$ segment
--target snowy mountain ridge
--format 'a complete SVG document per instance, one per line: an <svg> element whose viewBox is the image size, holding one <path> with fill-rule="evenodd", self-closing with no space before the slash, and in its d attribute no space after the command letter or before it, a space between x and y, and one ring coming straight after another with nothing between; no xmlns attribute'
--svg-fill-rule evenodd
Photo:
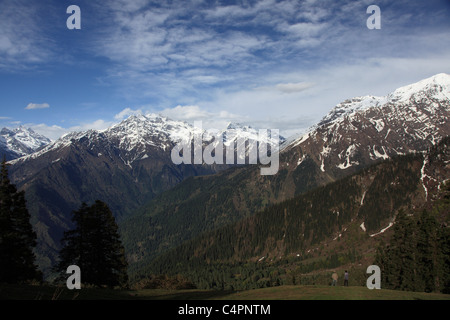
<svg viewBox="0 0 450 320"><path fill-rule="evenodd" d="M3 128L0 132L0 148L1 152L11 159L21 157L30 154L43 147L49 144L51 140L37 133L30 128L28 128L22 126L13 129Z"/></svg>
<svg viewBox="0 0 450 320"><path fill-rule="evenodd" d="M35 159L49 152L68 147L76 141L85 140L92 149L97 144L114 146L121 153L123 158L128 158L125 163L130 164L137 160L147 156L148 147L160 149L164 152L170 152L174 145L178 143L184 143L192 141L194 137L200 135L205 143L213 141L215 134L220 134L223 138L224 145L228 145L232 142L238 141L252 140L258 142L270 143L272 145L278 142L273 138L259 135L259 131L251 126L234 123L229 123L226 129L218 132L211 132L202 128L196 127L184 121L180 121L172 120L166 117L151 113L147 114L132 115L126 119L104 130L91 130L67 133L57 140L47 145L37 152L25 155L24 157L12 161L13 164L31 159ZM285 139L280 136L278 140L282 143Z"/></svg>
<svg viewBox="0 0 450 320"><path fill-rule="evenodd" d="M340 103L333 108L318 124L313 126L312 129L315 129L321 126L354 113L364 111L370 108L378 108L393 104L400 105L405 105L409 103L419 103L424 99L441 100L445 101L450 99L450 75L443 73L441 73L422 80L416 83L404 86L399 88L385 96L374 96L370 95L351 98Z"/></svg>
<svg viewBox="0 0 450 320"><path fill-rule="evenodd" d="M297 149L297 166L308 156L314 158L323 172L363 167L372 161L389 158L396 155L425 151L444 137L450 134L450 75L441 73L415 83L401 87L383 97L365 96L348 99L337 105L316 125L307 132L283 147L283 152Z"/></svg>
<svg viewBox="0 0 450 320"><path fill-rule="evenodd" d="M70 223L70 213L78 208L81 202L89 203L99 199L107 203L116 217L125 218L136 212L143 204L178 185L187 178L203 175L212 175L229 168L228 165L183 164L175 165L171 158L171 151L178 141L190 139L195 133L204 134L202 130L182 121L173 121L161 116L149 114L132 116L104 130L92 130L69 133L32 154L10 162L10 179L34 201L30 213L38 219L39 253L57 253L60 236ZM218 175L220 180L230 171L230 183L244 191L243 196L248 191L261 195L261 199L284 199L355 172L376 162L400 154L425 151L444 137L450 135L450 122L449 75L442 74L418 83L400 88L383 98L370 96L350 99L338 105L325 117L323 122L299 138L290 140L280 153L280 167L276 176L261 176L258 166L240 167ZM235 129L243 136L256 135L256 129L236 124L228 124L228 133ZM421 179L428 193L429 188L430 166L429 161L424 161ZM41 262L49 268L56 256L43 256ZM266 186L271 186L274 191L267 193ZM226 142L234 141L228 136Z"/></svg>

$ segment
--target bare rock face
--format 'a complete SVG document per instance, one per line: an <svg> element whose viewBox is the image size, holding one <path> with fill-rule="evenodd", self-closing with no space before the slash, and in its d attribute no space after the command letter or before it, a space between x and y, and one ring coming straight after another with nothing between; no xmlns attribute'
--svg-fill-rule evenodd
<svg viewBox="0 0 450 320"><path fill-rule="evenodd" d="M107 203L119 221L133 213L144 204L157 195L172 188L188 177L213 174L230 167L226 165L185 164L175 165L171 158L171 151L179 140L191 139L197 129L186 123L172 120L155 115L135 115L103 131L92 130L70 133L53 142L40 146L37 151L11 161L10 178L21 190L25 190L33 225L38 233L37 254L41 268L50 267L56 257L63 231L70 227L71 212L79 207L82 202L92 202L99 199ZM450 107L450 75L439 74L414 84L400 88L385 97L364 96L347 100L339 104L307 133L297 139L287 140L280 148L278 173L273 176L261 176L257 166L241 167L237 170L206 179L214 190L231 183L230 196L222 201L223 206L232 198L236 215L252 212L267 204L283 200L357 171L380 160L403 154L426 151L450 133L449 117ZM254 136L256 131L249 127L231 125L229 129L237 130L245 136ZM424 166L423 181L428 182L427 173L429 169Z"/></svg>
<svg viewBox="0 0 450 320"><path fill-rule="evenodd" d="M449 117L450 113L450 75L444 74L439 74L432 77L398 89L384 97L367 96L350 99L339 104L315 126L310 131L288 145L283 147L283 152L291 152L291 162L295 165L300 165L303 160L310 158L314 160L323 172L338 177L344 173L353 172L378 160L413 152L424 152L450 133Z"/></svg>
<svg viewBox="0 0 450 320"><path fill-rule="evenodd" d="M3 128L0 132L0 155L1 157L5 156L7 161L31 154L49 144L51 140L35 132L32 129L21 126L14 129Z"/></svg>

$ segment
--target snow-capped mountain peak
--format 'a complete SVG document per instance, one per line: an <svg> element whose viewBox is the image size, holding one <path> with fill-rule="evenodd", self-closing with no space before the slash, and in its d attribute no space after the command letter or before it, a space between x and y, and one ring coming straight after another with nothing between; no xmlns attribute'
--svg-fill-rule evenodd
<svg viewBox="0 0 450 320"><path fill-rule="evenodd" d="M194 133L200 130L185 122L176 121L154 114L140 115L132 115L118 123L108 128L101 130L91 130L69 132L37 152L29 155L20 159L20 161L37 158L46 153L68 147L75 143L83 143L91 150L96 149L109 148L113 148L120 153L122 158L131 157L131 162L146 155L148 148L153 148L166 150L181 140L192 139Z"/></svg>
<svg viewBox="0 0 450 320"><path fill-rule="evenodd" d="M397 89L385 96L374 96L370 95L357 97L345 100L337 105L326 115L322 119L318 124L312 127L310 131L327 124L336 120L341 119L354 113L363 111L375 107L381 107L389 105L398 105L413 102L419 103L423 99L441 100L445 101L450 99L450 74L441 73L414 83L404 86Z"/></svg>
<svg viewBox="0 0 450 320"><path fill-rule="evenodd" d="M388 102L408 102L412 99L417 102L426 97L442 100L446 99L450 99L450 74L441 73L422 80L413 84L407 85L399 88L387 96Z"/></svg>
<svg viewBox="0 0 450 320"><path fill-rule="evenodd" d="M140 114L138 115L133 115L110 127L100 131L102 133L110 138L119 138L132 141L136 143L144 143L149 138L168 138L175 143L177 140L186 136L189 137L192 132L197 130L191 125L182 121L177 121L155 114Z"/></svg>
<svg viewBox="0 0 450 320"><path fill-rule="evenodd" d="M16 158L30 154L45 146L51 142L51 140L37 133L30 128L28 128L21 126L13 129L3 128L0 132L0 144L1 152L5 154L9 159Z"/></svg>
<svg viewBox="0 0 450 320"><path fill-rule="evenodd" d="M229 130L235 130L250 131L255 130L252 126L248 125L246 125L239 123L229 122L226 129Z"/></svg>
<svg viewBox="0 0 450 320"><path fill-rule="evenodd" d="M223 136L223 140L225 144L229 144L231 141L235 141L239 139L243 140L260 142L267 143L272 144L270 145L282 144L286 139L278 134L278 141L275 136L271 137L271 130L261 130L269 135L267 136L261 135L260 129L256 129L250 125L245 124L229 122L226 129L222 131Z"/></svg>
<svg viewBox="0 0 450 320"><path fill-rule="evenodd" d="M134 161L148 157L149 153L162 152L169 152L177 143L188 143L195 138L200 136L205 145L211 143L216 133L210 132L200 126L198 127L184 121L173 120L163 116L151 113L153 114L142 114L132 115L118 123L110 127L103 130L90 130L79 132L72 132L68 133L39 151L15 161L24 161L28 159L34 159L39 157L46 153L68 147L75 143L82 143L90 150L98 150L91 152L103 154L101 148L114 148L115 151L127 165L131 165ZM269 143L273 145L277 143L273 138L260 135L259 130L248 125L244 125L236 123L229 123L226 129L218 132L222 135L225 145L233 141L249 141ZM278 138L281 143L285 140L282 136Z"/></svg>
<svg viewBox="0 0 450 320"><path fill-rule="evenodd" d="M298 158L294 159L299 166L307 155L314 159L322 172L350 169L355 170L380 159L386 159L399 154L425 151L444 137L450 134L449 118L450 114L450 75L442 73L406 86L400 87L384 97L366 96L349 99L337 105L316 125L307 132L283 146L283 152L295 149L299 150Z"/></svg>
<svg viewBox="0 0 450 320"><path fill-rule="evenodd" d="M322 119L314 128L316 128L353 113L368 109L369 108L378 106L386 100L385 97L380 97L368 95L369 96L365 96L357 97L343 101L337 105L325 116Z"/></svg>

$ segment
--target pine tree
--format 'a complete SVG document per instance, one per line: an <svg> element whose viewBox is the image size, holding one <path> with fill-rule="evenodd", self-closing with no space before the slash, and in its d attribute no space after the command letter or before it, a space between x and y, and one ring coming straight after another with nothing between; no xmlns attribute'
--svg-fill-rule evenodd
<svg viewBox="0 0 450 320"><path fill-rule="evenodd" d="M408 217L402 211L398 214L394 229L394 233L389 246L380 245L377 251L375 262L381 269L383 287L394 289L429 292L433 291L450 292L450 230L445 223L440 223L436 217L438 213L448 214L449 202L444 198L436 203L436 209L432 212L425 210L415 216Z"/></svg>
<svg viewBox="0 0 450 320"><path fill-rule="evenodd" d="M1 164L0 183L0 282L16 283L29 280L42 280L42 275L35 264L35 256L32 249L36 246L36 241L37 237L30 222L30 215L26 207L25 192L18 192L15 186L9 181L7 165L5 158Z"/></svg>
<svg viewBox="0 0 450 320"><path fill-rule="evenodd" d="M439 271L439 288L443 293L450 294L450 230L447 226L446 228L440 228L439 247L441 248L440 265L441 267Z"/></svg>
<svg viewBox="0 0 450 320"><path fill-rule="evenodd" d="M76 226L75 229L65 232L62 242L64 246L60 253L60 261L56 269L63 273L69 265L76 265L80 267L82 283L100 286L126 286L128 281L127 270L127 263L125 258L124 249L121 243L117 225L111 211L105 203L98 200L91 206L83 203L79 209L73 212L72 220Z"/></svg>
<svg viewBox="0 0 450 320"><path fill-rule="evenodd" d="M445 219L445 224L443 222L439 228L438 235L438 242L437 246L440 250L438 258L438 274L436 284L439 290L444 293L450 294L450 227L448 226L450 207L450 182L445 183L447 184L443 184L441 189L443 194L441 199L440 204L436 210L437 216L442 215Z"/></svg>
<svg viewBox="0 0 450 320"><path fill-rule="evenodd" d="M407 216L403 210L400 210L396 218L396 222L393 228L394 230L394 234L388 247L384 250L380 247L377 253L377 261L378 265L381 265L382 273L382 283L386 284L386 286L393 289L408 290L413 290L414 288L415 275L414 248L415 247L413 235L413 225L410 217Z"/></svg>
<svg viewBox="0 0 450 320"><path fill-rule="evenodd" d="M438 224L436 220L427 210L423 210L423 211L419 218L417 225L418 225L417 238L417 270L419 274L416 289L418 291L423 291L430 292L435 291L436 287L435 279L437 278L438 266L440 254L440 249L438 246Z"/></svg>

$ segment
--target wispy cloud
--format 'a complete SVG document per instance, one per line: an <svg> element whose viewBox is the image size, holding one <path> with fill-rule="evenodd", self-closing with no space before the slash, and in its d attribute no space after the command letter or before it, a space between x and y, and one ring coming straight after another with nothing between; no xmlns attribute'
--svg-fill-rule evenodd
<svg viewBox="0 0 450 320"><path fill-rule="evenodd" d="M29 124L24 124L25 127L28 127L32 129L36 132L43 135L48 138L52 140L56 140L64 134L69 132L72 130L56 125L49 125L42 123L38 124L28 123Z"/></svg>
<svg viewBox="0 0 450 320"><path fill-rule="evenodd" d="M210 111L206 109L196 105L191 105L183 106L179 105L173 108L167 108L158 112L162 115L174 120L185 121L192 124L196 121L202 121L202 125L203 129L214 131L227 129L226 128L229 123L237 122L242 123L249 119L241 114L232 113L226 110Z"/></svg>
<svg viewBox="0 0 450 320"><path fill-rule="evenodd" d="M109 98L85 97L86 101L95 101L95 106L111 104L112 115L91 114L86 122L69 128L48 126L49 132L91 127L100 128L138 112L163 111L168 117L186 120L255 122L268 127L293 129L295 121L299 128L314 121L343 99L365 94L385 94L388 90L439 72L449 72L450 32L447 7L443 6L446 0L414 1L378 1L382 14L382 30L371 31L366 28L367 8L373 1L258 0L252 1L205 1L193 0L175 1L134 0L86 1L81 4L83 27L80 33L70 33L70 41L65 38L69 34L47 29L48 6L23 0L0 2L0 71L32 68L37 65L58 66L70 63L58 57L57 52L69 48L79 53L81 58L73 54L69 60L72 65L90 64L95 67L89 70L101 86L114 92L114 104ZM44 103L31 103L27 109L46 108ZM64 9L60 18L64 29Z"/></svg>
<svg viewBox="0 0 450 320"><path fill-rule="evenodd" d="M41 109L45 109L50 108L50 105L47 103L29 103L25 108L26 110Z"/></svg>
<svg viewBox="0 0 450 320"><path fill-rule="evenodd" d="M255 89L255 90L264 91L275 91L288 94L301 92L309 89L313 87L314 87L315 84L311 82L298 82L296 83L279 83L275 85L271 86L264 86L256 88Z"/></svg>
<svg viewBox="0 0 450 320"><path fill-rule="evenodd" d="M0 6L0 70L12 71L23 70L35 65L48 62L54 56L53 45L50 39L48 39L43 31L45 16L43 13L50 14L50 11L43 12L39 4L27 1L1 1Z"/></svg>
<svg viewBox="0 0 450 320"><path fill-rule="evenodd" d="M31 128L35 131L53 140L56 140L62 136L67 133L76 131L97 130L103 130L113 125L115 121L110 121L100 119L90 122L84 122L78 125L72 126L67 128L57 125L48 125L44 123L38 123L40 124L33 123L29 123L23 125Z"/></svg>
<svg viewBox="0 0 450 320"><path fill-rule="evenodd" d="M325 15L321 10L313 9L307 16L297 1L281 1L265 0L250 4L213 6L201 5L196 1L186 1L183 6L172 6L165 2L157 7L146 7L144 2L137 2L135 6L130 6L125 10L121 7L122 1L109 1L107 6L108 20L104 24L104 30L95 40L93 47L97 55L104 56L111 60L114 64L110 71L109 80L136 84L148 88L145 92L154 91L160 95L172 96L174 92L193 93L200 87L217 84L222 79L232 79L241 83L249 83L249 79L269 70L279 63L280 55L295 51L301 41L303 46L316 46L320 41L314 41L315 37L319 38L325 28L324 23L317 21ZM307 22L298 22L296 16L302 11ZM194 77L180 78L189 72L196 73ZM301 32L304 37L300 39Z"/></svg>
<svg viewBox="0 0 450 320"><path fill-rule="evenodd" d="M195 105L191 106L183 106L179 105L173 108L167 108L161 111L160 110L160 114L167 116L169 118L177 120L187 121L192 122L190 121L205 120L210 119L216 116L217 118L217 114L203 110L198 106Z"/></svg>
<svg viewBox="0 0 450 320"><path fill-rule="evenodd" d="M173 120L184 121L193 125L195 121L202 121L203 128L208 130L213 129L221 130L226 128L229 122L242 122L246 117L241 114L235 114L225 110L213 111L209 111L197 105L177 105L177 106L160 110L158 110L151 106L143 106L137 109L125 108L115 116L115 120L121 121L131 115L146 114L158 114Z"/></svg>
<svg viewBox="0 0 450 320"><path fill-rule="evenodd" d="M124 119L132 115L138 115L143 113L141 109L135 110L130 109L132 108L126 108L114 116L114 119L119 121Z"/></svg>

